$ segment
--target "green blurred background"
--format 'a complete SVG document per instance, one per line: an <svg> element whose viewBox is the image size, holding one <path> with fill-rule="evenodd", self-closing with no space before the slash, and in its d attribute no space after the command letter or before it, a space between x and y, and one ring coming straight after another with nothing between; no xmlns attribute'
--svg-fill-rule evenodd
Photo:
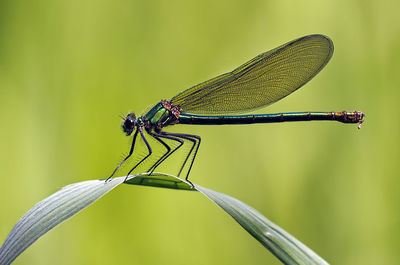
<svg viewBox="0 0 400 265"><path fill-rule="evenodd" d="M330 122L312 122L281 124L234 126L173 126L172 131L200 134L203 140L191 177L193 182L236 197L251 205L303 242L332 264L396 264L400 258L399 130L400 36L399 2L387 0L375 1L290 1L286 0L262 1L123 1L45 1L1 0L0 5L0 200L0 238L2 242L17 220L35 203L70 183L107 177L129 149L130 139L121 133L119 114L131 111L140 112L161 99L169 99L181 90L233 69L258 54L306 34L321 33L333 38L335 50L332 60L316 78L294 94L262 111L266 112L362 110L368 115L361 131L356 126ZM278 260L222 211L198 193L123 185L81 213L43 237L16 260L15 264L281 264ZM177 166L171 161L163 171L174 173Z"/></svg>

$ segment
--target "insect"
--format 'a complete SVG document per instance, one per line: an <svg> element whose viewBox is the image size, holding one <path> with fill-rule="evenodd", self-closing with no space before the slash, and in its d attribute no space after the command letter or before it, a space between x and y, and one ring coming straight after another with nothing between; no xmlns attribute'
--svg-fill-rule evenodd
<svg viewBox="0 0 400 265"><path fill-rule="evenodd" d="M317 34L302 37L287 43L267 52L263 53L232 71L221 75L185 90L169 100L162 100L146 113L138 118L133 112L124 117L122 128L128 137L133 133L133 139L129 153L113 172L110 179L120 167L133 153L138 134L143 140L147 148L147 154L129 171L128 175L152 154L152 148L146 138L145 132L165 147L165 153L149 168L148 172L152 173L157 167L186 142L190 142L191 146L178 174L179 177L186 164L190 163L186 176L187 181L201 142L201 137L197 135L180 133L164 132L163 128L176 124L217 125L234 124L269 123L293 121L330 120L346 123L358 123L358 129L364 120L364 113L357 111L327 112L305 112L262 114L239 114L269 105L291 94L310 80L323 69L330 59L334 50L332 41L326 36ZM174 147L169 146L168 141L173 141L178 144Z"/></svg>

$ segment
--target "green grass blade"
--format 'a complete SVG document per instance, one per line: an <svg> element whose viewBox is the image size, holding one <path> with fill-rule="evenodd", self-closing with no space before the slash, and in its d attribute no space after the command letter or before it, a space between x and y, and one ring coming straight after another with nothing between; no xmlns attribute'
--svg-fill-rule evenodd
<svg viewBox="0 0 400 265"><path fill-rule="evenodd" d="M40 237L47 232L59 224L68 219L94 202L108 192L124 182L125 177L113 178L112 181L105 183L104 180L94 180L81 182L69 185L33 206L18 222L14 227L0 249L0 264L9 264L17 258L20 254ZM327 264L325 261L304 245L279 227L271 222L254 209L240 201L230 196L207 189L197 185L193 189L190 184L174 176L161 173L155 173L154 175L142 174L135 175L128 177L127 184L161 187L170 189L195 190L199 191L218 205L234 218L238 223L285 264Z"/></svg>
<svg viewBox="0 0 400 265"><path fill-rule="evenodd" d="M17 223L11 231L0 249L0 265L9 264L15 260L20 254L40 237L47 232L59 224L68 219L80 211L88 206L124 181L124 177L116 178L105 184L104 180L93 180L76 183L67 186L33 206Z"/></svg>
<svg viewBox="0 0 400 265"><path fill-rule="evenodd" d="M137 185L157 187L172 189L188 190L192 191L196 191L189 183L184 180L172 175L157 172L153 172L150 176L148 173L143 173L137 174L132 177L129 177L125 183L126 184Z"/></svg>
<svg viewBox="0 0 400 265"><path fill-rule="evenodd" d="M195 185L196 189L202 193L228 213L246 230L265 247L269 250L279 259L285 264L328 264L328 263L303 244L274 223L273 223L253 208L242 202L230 196L208 189Z"/></svg>
<svg viewBox="0 0 400 265"><path fill-rule="evenodd" d="M32 207L17 223L7 237L0 249L0 264L10 264L26 249L44 234L56 226L79 212L125 181L125 177L112 178L108 183L103 180L93 180L76 183L67 186L41 201ZM134 175L128 177L127 184L151 186L173 189L191 190L196 191L189 184L182 180L167 174L155 173L150 176L146 173Z"/></svg>

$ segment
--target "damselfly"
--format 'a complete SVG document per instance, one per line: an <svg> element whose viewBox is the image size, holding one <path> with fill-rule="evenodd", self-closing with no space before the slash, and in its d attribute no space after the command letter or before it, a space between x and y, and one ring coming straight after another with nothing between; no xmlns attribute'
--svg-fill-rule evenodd
<svg viewBox="0 0 400 265"><path fill-rule="evenodd" d="M239 114L269 105L291 94L310 80L327 64L333 53L333 43L328 37L316 34L302 37L287 43L272 50L261 54L231 72L221 75L185 90L169 100L162 100L146 113L138 117L133 112L124 117L122 128L128 137L133 133L133 139L129 153L113 172L112 177L118 169L133 153L138 134L143 140L147 148L147 154L129 171L128 175L152 154L152 148L145 136L145 132L166 148L163 154L147 171L152 173L156 168L186 142L191 142L191 147L178 173L178 177L187 163L190 163L186 176L187 180L201 142L200 136L191 134L175 133L162 131L164 127L177 124L215 125L234 124L269 123L293 121L331 120L347 123L358 123L360 127L365 115L359 111L323 112L305 112L262 114ZM170 146L169 141L176 142L175 148Z"/></svg>

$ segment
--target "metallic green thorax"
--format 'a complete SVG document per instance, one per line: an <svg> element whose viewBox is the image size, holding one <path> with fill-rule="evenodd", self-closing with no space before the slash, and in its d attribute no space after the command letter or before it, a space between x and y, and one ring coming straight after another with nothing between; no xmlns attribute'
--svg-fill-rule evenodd
<svg viewBox="0 0 400 265"><path fill-rule="evenodd" d="M148 121L153 125L160 124L164 125L171 117L172 113L163 106L162 102L159 102L148 112L143 116L144 120Z"/></svg>

